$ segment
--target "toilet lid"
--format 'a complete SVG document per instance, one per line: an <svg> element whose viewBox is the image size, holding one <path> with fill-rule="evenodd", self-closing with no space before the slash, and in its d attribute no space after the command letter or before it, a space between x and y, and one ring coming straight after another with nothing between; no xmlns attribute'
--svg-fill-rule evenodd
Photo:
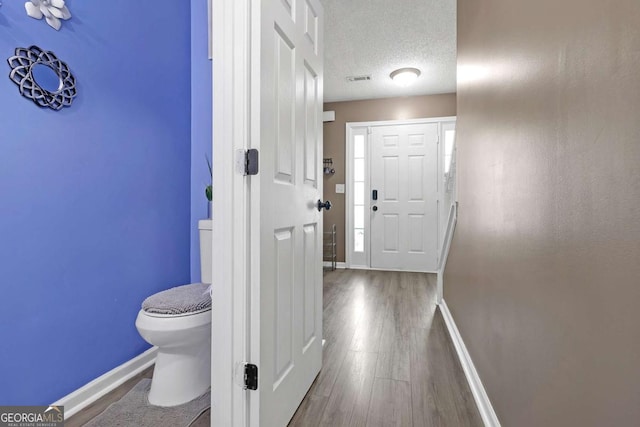
<svg viewBox="0 0 640 427"><path fill-rule="evenodd" d="M142 308L145 312L152 313L174 315L180 315L202 311L211 308L211 299L209 291L209 284L195 283L176 287L157 293L145 299L142 304Z"/></svg>

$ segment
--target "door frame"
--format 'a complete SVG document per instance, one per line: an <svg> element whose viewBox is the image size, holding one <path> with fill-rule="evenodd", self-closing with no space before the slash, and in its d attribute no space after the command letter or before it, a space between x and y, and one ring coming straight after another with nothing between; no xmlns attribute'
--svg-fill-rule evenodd
<svg viewBox="0 0 640 427"><path fill-rule="evenodd" d="M351 122L345 124L346 149L345 176L346 205L345 212L345 264L348 269L359 269L378 270L371 267L370 235L370 220L365 214L365 256L366 264L362 265L353 263L353 233L354 226L351 219L353 215L353 138L357 130L366 129L365 148L365 193L370 194L371 173L370 169L371 159L371 128L383 126L406 125L419 124L438 123L438 143L437 154L438 158L437 167L438 180L437 219L437 241L440 242L440 204L442 185L441 175L444 152L440 143L442 136L442 122L456 122L456 116L446 116L442 117L396 120ZM441 256L439 243L436 265L439 265ZM370 206L370 197L365 197L365 209Z"/></svg>
<svg viewBox="0 0 640 427"><path fill-rule="evenodd" d="M211 379L211 426L247 427L251 421L249 414L249 392L244 390L241 366L249 359L249 352L252 348L249 342L249 308L251 292L249 247L251 234L249 200L250 178L244 176L236 167L237 152L251 147L250 77L252 72L250 53L252 38L257 36L251 30L251 0L219 0L212 3L210 20L212 27L213 91L213 128L212 135L213 179L212 288L211 292L213 305L211 334L212 338Z"/></svg>

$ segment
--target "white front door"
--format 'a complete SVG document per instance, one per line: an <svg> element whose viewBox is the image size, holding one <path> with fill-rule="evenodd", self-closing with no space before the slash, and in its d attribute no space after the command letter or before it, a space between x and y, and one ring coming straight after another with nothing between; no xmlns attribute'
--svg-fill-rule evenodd
<svg viewBox="0 0 640 427"><path fill-rule="evenodd" d="M394 269L414 271L437 271L438 232L438 123L421 124L382 126L373 127L371 137L371 166L370 171L371 205L371 268Z"/></svg>
<svg viewBox="0 0 640 427"><path fill-rule="evenodd" d="M250 394L251 425L269 427L286 426L322 367L322 213L317 210L317 202L322 196L322 190L323 14L322 5L316 0L263 0L260 4L260 32L252 47L254 70L252 81L252 117L259 123L252 131L252 146L260 149L260 170L256 181L252 181L251 196L252 239L251 252L252 264L251 345L252 363L258 364L259 380L257 394Z"/></svg>

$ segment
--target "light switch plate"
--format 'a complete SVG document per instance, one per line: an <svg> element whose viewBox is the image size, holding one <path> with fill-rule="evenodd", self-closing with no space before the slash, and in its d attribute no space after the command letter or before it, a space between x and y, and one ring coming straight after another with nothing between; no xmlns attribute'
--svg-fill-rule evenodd
<svg viewBox="0 0 640 427"><path fill-rule="evenodd" d="M336 184L335 187L335 192L338 194L344 194L345 192L345 184Z"/></svg>

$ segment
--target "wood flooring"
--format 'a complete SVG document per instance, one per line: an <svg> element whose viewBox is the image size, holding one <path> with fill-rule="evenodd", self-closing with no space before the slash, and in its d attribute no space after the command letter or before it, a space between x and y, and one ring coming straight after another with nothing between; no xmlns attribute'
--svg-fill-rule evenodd
<svg viewBox="0 0 640 427"><path fill-rule="evenodd" d="M324 337L327 341L324 349L323 368L291 421L289 426L423 426L470 427L483 425L441 314L436 306L436 276L429 274L351 270L337 270L324 275Z"/></svg>
<svg viewBox="0 0 640 427"><path fill-rule="evenodd" d="M352 270L338 270L324 274L324 337L327 341L324 348L323 368L291 421L289 426L416 426L471 427L483 425L441 315L435 306L436 276L427 274ZM66 427L78 427L83 425L125 394L142 378L150 378L153 372L150 368L108 394L66 421ZM193 423L192 427L210 426L209 409Z"/></svg>

